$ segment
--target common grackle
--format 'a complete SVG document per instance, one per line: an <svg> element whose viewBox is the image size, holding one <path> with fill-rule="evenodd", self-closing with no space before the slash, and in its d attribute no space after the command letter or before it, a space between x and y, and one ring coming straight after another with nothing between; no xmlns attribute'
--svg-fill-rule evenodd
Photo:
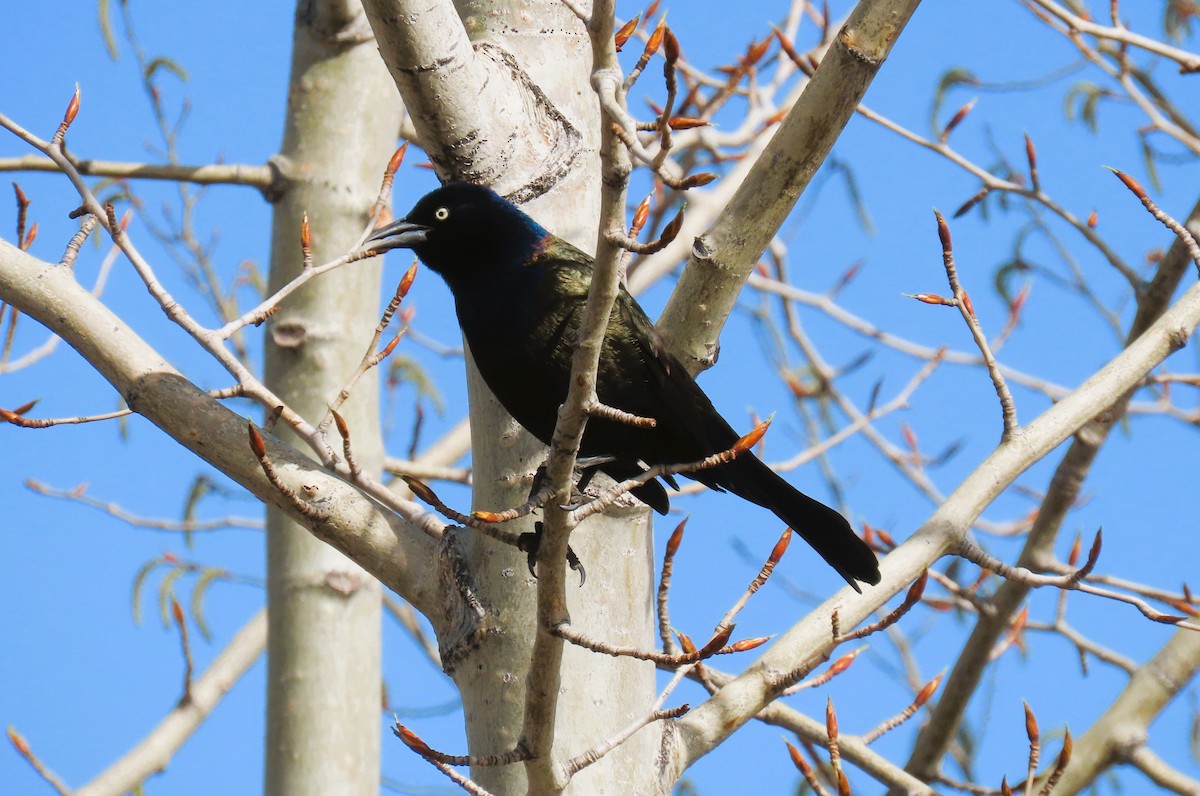
<svg viewBox="0 0 1200 796"><path fill-rule="evenodd" d="M485 187L453 182L423 197L406 217L382 228L368 238L364 246L379 251L410 247L426 265L444 278L454 296L459 324L481 375L499 401L525 429L546 444L551 440L559 409L568 392L574 333L582 317L593 268L593 258L550 233L512 204ZM588 420L580 455L614 457L599 467L616 480L633 477L647 465L689 463L730 448L739 438L678 360L664 346L655 326L632 297L622 288L612 313L602 347L597 378L598 401L637 416L655 419L655 427L638 427L600 416ZM876 558L839 513L796 490L748 451L727 464L686 474L715 490L728 491L770 510L795 530L857 590L856 580L874 584L881 579ZM633 493L662 514L668 509L667 492L655 479Z"/></svg>

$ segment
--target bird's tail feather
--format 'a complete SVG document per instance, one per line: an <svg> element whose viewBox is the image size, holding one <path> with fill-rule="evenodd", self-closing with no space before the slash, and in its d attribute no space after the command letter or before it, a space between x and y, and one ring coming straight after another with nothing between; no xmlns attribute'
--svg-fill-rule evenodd
<svg viewBox="0 0 1200 796"><path fill-rule="evenodd" d="M875 585L881 580L878 562L872 550L853 530L841 514L800 492L753 455L747 454L713 471L719 485L743 498L770 510L796 532L857 590L861 591L855 580Z"/></svg>

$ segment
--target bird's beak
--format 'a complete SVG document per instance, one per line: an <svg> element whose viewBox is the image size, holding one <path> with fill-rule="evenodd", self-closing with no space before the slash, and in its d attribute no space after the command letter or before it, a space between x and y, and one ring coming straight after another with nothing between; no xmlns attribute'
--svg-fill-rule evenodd
<svg viewBox="0 0 1200 796"><path fill-rule="evenodd" d="M397 248L411 248L426 241L430 228L401 219L379 229L366 239L363 245L363 249L372 249L378 252L382 252Z"/></svg>

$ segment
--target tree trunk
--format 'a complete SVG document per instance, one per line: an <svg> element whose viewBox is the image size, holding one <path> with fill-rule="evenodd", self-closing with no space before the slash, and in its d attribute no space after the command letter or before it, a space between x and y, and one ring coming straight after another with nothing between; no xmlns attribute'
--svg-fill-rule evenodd
<svg viewBox="0 0 1200 796"><path fill-rule="evenodd" d="M268 514L268 565L269 645L265 792L271 794L378 794L381 725L380 595L378 582L358 566L274 510ZM277 164L289 185L275 206L272 235L270 291L292 279L301 268L300 223L306 212L311 223L314 261L318 263L344 252L364 229L399 128L400 106L392 81L381 64L358 0L298 3L284 140ZM367 260L319 278L293 295L271 320L265 353L267 385L294 409L309 419L319 419L361 360L379 311L380 264ZM350 427L356 459L367 473L378 473L382 461L376 371L370 371L341 410ZM286 439L295 439L280 426L275 432ZM341 450L335 431L331 433L335 450Z"/></svg>

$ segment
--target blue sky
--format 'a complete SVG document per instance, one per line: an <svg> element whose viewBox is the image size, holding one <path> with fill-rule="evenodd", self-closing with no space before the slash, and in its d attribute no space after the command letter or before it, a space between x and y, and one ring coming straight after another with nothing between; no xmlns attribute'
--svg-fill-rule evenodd
<svg viewBox="0 0 1200 796"><path fill-rule="evenodd" d="M148 577L140 625L131 616L131 587L139 567L165 553L246 576L250 583L215 583L204 600L213 643L193 637L199 667L262 605L262 532L235 529L199 536L190 550L179 536L137 529L88 507L35 495L21 484L28 477L63 489L87 482L89 494L150 517L179 517L189 483L209 468L135 417L123 437L115 422L34 432L0 427L0 498L7 510L0 561L0 723L17 727L43 759L72 785L82 784L144 735L177 699L183 674L177 636L158 622L156 596L163 570ZM956 311L914 303L901 293L947 293L931 208L950 212L979 188L974 178L864 119L854 119L833 154L853 176L874 226L868 234L852 210L846 180L827 167L784 227L794 281L807 290L824 291L853 263L864 268L837 300L846 308L915 342L969 351L970 341ZM189 81L162 80L168 106L188 96L192 107L181 142L182 161L262 163L279 147L291 38L292 6L276 2L190 6L186 18L172 4L131 4L145 50L170 56L187 69ZM1095 73L1077 72L1029 91L954 90L940 118L974 96L979 104L951 139L957 148L986 167L1002 156L1022 167L1024 132L1037 142L1042 186L1081 217L1096 209L1101 234L1133 264L1170 240L1102 165L1119 166L1151 187L1134 130L1145 122L1129 104L1103 103L1098 133L1064 119L1064 96L1079 79L1105 82ZM117 160L145 160L157 134L127 45L116 62L108 56L91 5L66 15L54 4L26 4L0 28L11 76L0 84L0 111L48 137L78 82L84 103L68 139L77 155ZM1101 570L1172 589L1195 572L1197 430L1173 419L1140 416L1113 434L1086 487L1088 500L1068 517L1065 536L1105 529ZM945 70L962 65L989 82L1035 80L1078 60L1068 42L1040 26L1016 2L964 3L929 0L918 12L865 100L872 108L927 136L932 92ZM1026 658L1011 651L990 670L969 715L984 744L979 767L989 784L1024 771L1022 698L1034 708L1045 730L1084 730L1121 688L1124 677L1097 663L1084 679L1071 646L1058 638L1031 634ZM682 628L709 628L758 568L738 551L764 556L778 531L765 514L726 495L677 501L693 517L677 569L674 620ZM881 420L879 429L897 444L907 423L929 455L959 443L959 453L930 476L945 494L993 448L1001 430L995 395L982 371L944 366L916 393L911 410ZM148 793L250 793L260 789L263 671L261 662L231 693ZM1075 295L1035 276L1021 326L999 356L1005 364L1070 387L1117 351L1117 339ZM723 335L721 363L700 381L734 425L748 427L749 412L778 413L767 447L781 456L807 437L803 416L761 355L779 355L755 317L763 302L747 293ZM838 447L827 460L843 486L846 512L904 539L932 507L861 438ZM397 711L434 746L461 749L461 719L448 681L422 661L402 632L385 624L385 674ZM831 694L847 732L864 731L908 702L893 679L901 661L892 641L874 637L868 653L842 678L795 699L795 706L818 716ZM1008 315L991 282L1029 216L992 205L986 219L979 211L952 223L960 271L986 329L994 335ZM0 407L41 397L37 417L113 410L118 396L65 346L46 363L0 379ZM752 781L767 793L792 788L797 781L776 729L751 724L687 775L702 793L724 793ZM757 1L729 8L707 0L667 9L687 54L729 62L778 15L777 4ZM246 259L266 267L270 209L252 189L215 187L206 192L197 226L220 231L215 258L228 276ZM800 313L807 330L834 366L874 355L842 384L862 406L878 379L886 401L922 364L885 350L811 310ZM117 263L104 300L203 387L223 386L223 374L155 308L127 264ZM836 577L798 545L739 625L739 636L776 633L806 609L788 584L822 595L837 586ZM1165 642L1171 630L1145 621L1133 609L1075 595L1069 617L1084 632L1141 662ZM54 261L75 227L65 214L78 204L64 179L46 175L14 175L31 199L40 230L33 254ZM921 608L905 622L924 680L950 665L970 621ZM424 440L456 421L466 405L460 363L411 344L400 352L431 372L445 401L444 415L430 417ZM422 274L411 296L417 330L437 341L458 344L447 292L431 274ZM1183 697L1161 718L1150 736L1160 754L1193 776L1200 772L1186 749L1192 697ZM443 778L388 736L384 743L384 777L426 792L453 792ZM1192 206L1200 169L1186 160L1162 165L1155 201L1180 217ZM1106 302L1119 301L1123 284L1071 230L1051 224ZM16 793L48 792L15 752L0 751L0 789ZM435 182L410 159L397 181L396 205L401 211ZM414 391L406 386L396 396L392 450L406 450ZM995 521L1015 520L1037 503L1012 488L984 514ZM255 502L238 495L204 502L202 516L256 515ZM1161 64L1156 72L1185 108L1197 106L1197 89ZM1158 4L1125 4L1131 27L1157 32ZM1058 458L1057 451L1018 480L1018 487L1041 491ZM173 292L186 295L185 281L163 253L145 244ZM832 500L815 465L788 476L817 497ZM1016 389L1020 418L1027 422L1048 405L1044 396ZM39 327L23 318L14 350L22 353L45 339ZM1034 238L1026 256L1063 273L1049 243ZM902 760L911 739L904 730L879 742L879 751ZM149 208L177 198L172 187L138 187ZM93 276L103 253L87 248L76 268L85 281ZM11 239L15 216L11 201L0 196L0 233ZM1056 595L1037 594L1031 618L1049 619ZM1174 356L1172 370L1196 371L1195 346ZM669 294L665 284L642 299L653 317ZM17 140L0 136L0 158L27 153ZM990 549L1012 558L1016 542L983 537ZM196 579L185 575L174 586L185 602ZM1195 406L1195 392L1178 391L1181 405ZM659 524L660 546L674 520Z"/></svg>

